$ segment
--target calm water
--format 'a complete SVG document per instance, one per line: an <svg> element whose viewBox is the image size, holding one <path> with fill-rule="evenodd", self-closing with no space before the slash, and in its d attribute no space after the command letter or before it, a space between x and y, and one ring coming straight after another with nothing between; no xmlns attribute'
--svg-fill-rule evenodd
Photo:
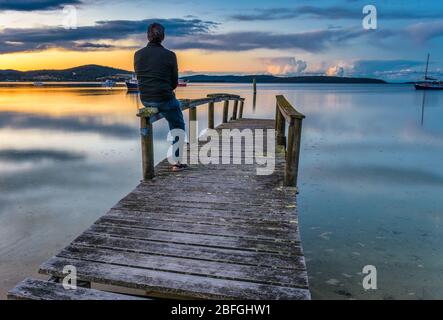
<svg viewBox="0 0 443 320"><path fill-rule="evenodd" d="M275 94L284 94L307 118L304 123L300 181L299 209L301 228L313 298L364 299L443 299L443 229L443 92L427 93L423 109L423 94L406 85L260 85L255 109L253 108L250 85L219 85L201 84L179 89L178 98L198 98L214 92L229 92L247 97L245 115L266 118L274 117ZM135 114L139 104L137 96L127 95L125 91L86 88L0 88L0 299L6 291L26 276L35 275L39 264L65 246L137 184L141 175L138 124ZM361 286L363 265L376 265L378 272L378 291L364 291ZM165 156L168 145L164 140L167 132L166 124L162 121L155 125L157 162ZM202 129L206 123L206 108L198 110ZM216 112L216 122L221 120L221 104Z"/></svg>

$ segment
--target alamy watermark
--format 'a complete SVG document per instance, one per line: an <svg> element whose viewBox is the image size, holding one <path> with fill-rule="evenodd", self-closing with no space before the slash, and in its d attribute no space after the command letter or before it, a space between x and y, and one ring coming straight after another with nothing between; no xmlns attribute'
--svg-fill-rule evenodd
<svg viewBox="0 0 443 320"><path fill-rule="evenodd" d="M376 290L377 288L377 270L375 266L371 265L365 265L363 268L362 273L367 275L363 277L362 285L365 290Z"/></svg>
<svg viewBox="0 0 443 320"><path fill-rule="evenodd" d="M365 6L364 6L362 11L365 15L362 21L362 25L365 30L373 30L377 29L377 9L375 5L367 5Z"/></svg>
<svg viewBox="0 0 443 320"><path fill-rule="evenodd" d="M76 290L77 288L77 270L75 266L71 265L65 265L63 269L63 274L68 274L63 278L62 282L63 288L66 290Z"/></svg>
<svg viewBox="0 0 443 320"><path fill-rule="evenodd" d="M65 5L62 10L63 14L63 18L62 23L63 26L66 30L77 29L78 22L77 19L77 8L73 5Z"/></svg>

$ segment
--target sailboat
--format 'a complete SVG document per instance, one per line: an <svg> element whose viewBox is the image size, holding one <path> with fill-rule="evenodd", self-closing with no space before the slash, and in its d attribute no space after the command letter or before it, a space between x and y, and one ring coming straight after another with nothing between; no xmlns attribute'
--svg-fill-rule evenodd
<svg viewBox="0 0 443 320"><path fill-rule="evenodd" d="M436 79L428 76L428 72L429 64L430 54L428 54L427 59L426 69L425 73L424 82L417 82L415 85L416 90L443 90L443 82Z"/></svg>

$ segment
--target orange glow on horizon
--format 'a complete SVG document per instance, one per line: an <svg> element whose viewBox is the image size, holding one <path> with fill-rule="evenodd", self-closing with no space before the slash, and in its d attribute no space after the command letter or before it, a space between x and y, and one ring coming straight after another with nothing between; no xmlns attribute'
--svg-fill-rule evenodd
<svg viewBox="0 0 443 320"><path fill-rule="evenodd" d="M42 69L63 69L90 64L94 64L113 67L131 71L133 70L133 57L135 50L88 51L70 51L58 49L52 49L39 52L26 52L6 54L0 55L0 69L13 69L21 71L37 70ZM183 51L177 51L180 72L197 72L204 73L208 72L219 73L257 73L265 70L262 64L256 59L254 59L254 54L250 52L207 52L199 50L187 50Z"/></svg>

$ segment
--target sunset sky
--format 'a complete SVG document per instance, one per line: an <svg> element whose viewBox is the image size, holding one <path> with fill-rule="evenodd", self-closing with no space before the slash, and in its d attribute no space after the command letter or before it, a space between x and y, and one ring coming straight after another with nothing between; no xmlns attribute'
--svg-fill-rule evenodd
<svg viewBox="0 0 443 320"><path fill-rule="evenodd" d="M443 1L409 1L399 0L371 1L347 0L289 1L177 0L163 1L67 0L7 1L0 0L0 69L32 70L37 69L58 69L87 64L98 64L132 70L133 52L146 44L146 27L152 20L165 24L167 35L165 46L176 51L178 55L181 73L233 74L258 73L280 75L301 75L322 74L344 76L364 76L382 78L388 80L413 80L422 77L427 52L431 53L431 69L434 76L443 76ZM366 30L362 27L363 7L368 4L376 5L378 13L378 29ZM64 6L75 6L77 19L76 29L65 29L63 25L73 8Z"/></svg>

